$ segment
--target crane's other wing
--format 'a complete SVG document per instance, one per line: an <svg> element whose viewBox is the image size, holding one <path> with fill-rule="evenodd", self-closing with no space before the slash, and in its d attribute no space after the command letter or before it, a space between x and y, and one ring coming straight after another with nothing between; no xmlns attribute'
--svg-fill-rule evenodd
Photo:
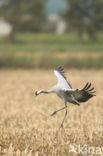
<svg viewBox="0 0 103 156"><path fill-rule="evenodd" d="M87 82L83 89L80 90L78 89L70 91L66 91L66 95L67 94L71 95L69 94L73 95L74 98L79 102L85 102L91 98L91 97L95 96L94 92L95 94L94 87L91 88L91 83L89 83Z"/></svg>
<svg viewBox="0 0 103 156"><path fill-rule="evenodd" d="M54 70L54 74L55 74L58 80L58 87L59 85L62 89L67 90L71 90L72 88L70 84L68 82L64 74L64 69L62 67L58 67L58 68Z"/></svg>

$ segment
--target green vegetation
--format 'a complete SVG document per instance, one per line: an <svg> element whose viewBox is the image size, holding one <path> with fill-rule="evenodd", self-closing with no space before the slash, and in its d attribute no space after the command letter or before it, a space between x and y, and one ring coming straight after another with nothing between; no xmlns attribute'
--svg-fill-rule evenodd
<svg viewBox="0 0 103 156"><path fill-rule="evenodd" d="M80 39L81 43L84 42L84 33L86 32L91 39L94 40L97 38L96 33L102 31L103 29L103 10L102 5L103 7L103 1L99 0L81 0L67 0L67 4L68 8L67 9L63 15L64 18L67 23L68 26L67 27L69 31L75 31L78 35Z"/></svg>
<svg viewBox="0 0 103 156"><path fill-rule="evenodd" d="M40 32L43 26L44 21L45 17L45 0L34 0L36 1L31 0L27 1L28 0L2 0L4 1L0 3L3 5L0 5L0 16L12 25L12 29L11 32L8 37L8 41L12 43L16 42L15 41L16 33L23 31L31 31Z"/></svg>
<svg viewBox="0 0 103 156"><path fill-rule="evenodd" d="M103 33L99 34L98 35L98 40L96 41L91 41L85 34L85 43L83 44L80 43L76 34L66 34L62 35L48 34L33 34L27 33L25 34L17 34L16 37L16 43L14 44L9 44L6 40L5 38L0 38L0 68L48 68L55 67L59 65L62 65L68 68L74 67L75 68L103 68ZM83 57L78 57L78 55L83 55ZM94 57L94 52L96 55L96 57ZM73 57L71 56L73 53Z"/></svg>
<svg viewBox="0 0 103 156"><path fill-rule="evenodd" d="M50 34L40 34L24 33L22 34L17 34L16 36L16 40L15 44L9 44L7 40L4 38L0 38L0 53L4 52L8 53L9 52L19 52L17 51L26 52L33 52L37 51L42 52L59 52L72 51L77 52L83 51L87 52L87 51L91 52L98 51L103 51L103 33L99 33L97 36L98 40L94 41L90 40L86 34L84 35L85 41L84 45L83 43L82 45L79 40L77 35L75 34L70 33L62 35Z"/></svg>
<svg viewBox="0 0 103 156"><path fill-rule="evenodd" d="M71 57L64 58L52 57L52 58L48 56L43 56L37 60L35 57L29 56L30 57L24 56L19 57L13 56L8 56L10 57L5 56L1 56L3 57L0 57L0 68L48 68L46 69L50 68L54 68L58 66L62 65L67 68L80 68L78 69L87 68L95 68L100 69L98 68L103 68L103 56L98 58L80 58L76 57L71 59Z"/></svg>

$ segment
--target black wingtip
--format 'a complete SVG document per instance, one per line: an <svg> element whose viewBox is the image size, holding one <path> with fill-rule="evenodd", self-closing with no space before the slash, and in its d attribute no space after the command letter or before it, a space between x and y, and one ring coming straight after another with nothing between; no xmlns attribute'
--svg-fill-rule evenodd
<svg viewBox="0 0 103 156"><path fill-rule="evenodd" d="M57 72L58 70L60 74L66 79L65 73L63 67L62 66L58 66L60 67L56 68Z"/></svg>
<svg viewBox="0 0 103 156"><path fill-rule="evenodd" d="M97 92L95 91L93 86L91 89L91 83L87 82L83 89L81 90L84 90L89 94L92 96L96 96L97 95L93 94Z"/></svg>
<svg viewBox="0 0 103 156"><path fill-rule="evenodd" d="M86 89L87 85L88 87L89 82L87 82L83 89Z"/></svg>
<svg viewBox="0 0 103 156"><path fill-rule="evenodd" d="M61 66L60 66L56 68L57 70L64 71L64 68Z"/></svg>

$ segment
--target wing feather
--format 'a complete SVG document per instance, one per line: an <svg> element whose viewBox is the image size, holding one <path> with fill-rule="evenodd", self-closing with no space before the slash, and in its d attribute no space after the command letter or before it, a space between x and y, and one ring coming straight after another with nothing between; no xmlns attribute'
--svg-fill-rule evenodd
<svg viewBox="0 0 103 156"><path fill-rule="evenodd" d="M78 89L74 90L69 92L69 94L73 95L74 98L79 102L84 102L88 101L91 97L95 96L94 92L95 94L94 87L93 88L89 88L91 87L91 83L87 83L84 88L80 90Z"/></svg>
<svg viewBox="0 0 103 156"><path fill-rule="evenodd" d="M62 87L62 89L67 90L73 89L72 88L70 84L69 84L64 73L64 69L62 67L58 67L58 68L54 70L54 74L55 74L58 80L58 86Z"/></svg>

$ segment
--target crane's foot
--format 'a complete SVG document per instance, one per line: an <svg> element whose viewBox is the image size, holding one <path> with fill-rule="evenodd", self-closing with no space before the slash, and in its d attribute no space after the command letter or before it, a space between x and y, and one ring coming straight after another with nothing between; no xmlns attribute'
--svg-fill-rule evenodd
<svg viewBox="0 0 103 156"><path fill-rule="evenodd" d="M54 112L49 116L52 116L56 114L58 112L54 111L56 112Z"/></svg>

